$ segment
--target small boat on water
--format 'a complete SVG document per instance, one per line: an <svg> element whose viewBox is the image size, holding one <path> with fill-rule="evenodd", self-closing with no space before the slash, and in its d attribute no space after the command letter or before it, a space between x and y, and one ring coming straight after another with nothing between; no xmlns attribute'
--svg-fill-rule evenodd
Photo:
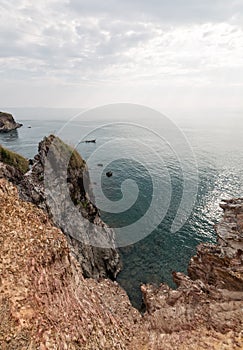
<svg viewBox="0 0 243 350"><path fill-rule="evenodd" d="M96 139L92 139L94 140L85 140L81 142L83 143L96 143Z"/></svg>

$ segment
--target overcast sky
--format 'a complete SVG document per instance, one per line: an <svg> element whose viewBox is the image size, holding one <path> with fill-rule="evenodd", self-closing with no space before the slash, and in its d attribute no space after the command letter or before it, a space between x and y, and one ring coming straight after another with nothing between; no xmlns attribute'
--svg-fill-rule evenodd
<svg viewBox="0 0 243 350"><path fill-rule="evenodd" d="M0 0L0 74L1 78L0 91L0 106L87 107L116 102L127 102L140 103L172 113L175 108L186 111L200 109L243 110L243 0L80 0L42 0L35 2L31 0Z"/></svg>

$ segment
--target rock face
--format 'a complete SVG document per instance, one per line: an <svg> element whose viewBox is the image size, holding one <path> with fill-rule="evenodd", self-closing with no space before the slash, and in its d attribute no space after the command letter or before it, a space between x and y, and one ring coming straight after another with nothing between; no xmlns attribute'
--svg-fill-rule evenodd
<svg viewBox="0 0 243 350"><path fill-rule="evenodd" d="M27 349L37 350L80 349L84 350L119 349L127 349L133 330L141 318L137 310L133 309L125 293L116 283L109 280L102 280L98 282L92 279L84 279L79 264L70 252L65 236L58 228L54 227L47 214L42 210L30 203L24 202L19 199L16 188L5 180L1 178L0 183L0 324L0 348L4 350Z"/></svg>
<svg viewBox="0 0 243 350"><path fill-rule="evenodd" d="M51 135L43 140L39 145L38 154L35 156L32 168L23 176L14 168L2 164L2 176L7 178L18 186L22 200L31 202L47 212L53 221L66 235L73 254L78 260L82 268L83 275L86 277L101 278L107 277L114 280L121 268L120 258L114 244L115 236L114 231L106 226L100 218L97 208L91 203L90 198L92 192L89 187L90 196L86 191L84 185L84 181L89 185L89 179L88 170L85 162L77 152L53 135ZM52 149L52 161L57 166L61 168L66 159L70 159L67 167L62 175L64 179L68 184L70 196L73 201L67 201L65 196L59 196L58 204L53 201L52 209L50 206L50 200L48 203L46 196L44 180L44 171L50 146ZM110 248L106 248L93 247L89 242L89 237L94 237L97 235L96 228L100 227L102 238L110 240ZM60 178L56 178L56 174L54 172L52 182L54 190L62 195L62 190L60 186ZM73 205L77 210L76 217L73 213L74 210ZM65 212L65 220L57 220L62 217ZM80 221L80 217L86 218L85 222ZM82 239L84 237L88 238L86 240ZM61 209L62 213L58 215Z"/></svg>
<svg viewBox="0 0 243 350"><path fill-rule="evenodd" d="M131 349L226 349L243 349L243 225L243 198L223 202L221 206L224 210L224 216L222 220L216 227L218 245L203 244L199 245L197 255L191 258L188 269L188 277L181 273L174 273L173 276L178 288L173 290L163 283L159 288L151 285L142 285L142 290L144 301L147 309L141 329L138 333L144 335L133 341Z"/></svg>
<svg viewBox="0 0 243 350"><path fill-rule="evenodd" d="M4 178L7 179L13 183L16 184L20 183L23 178L23 174L16 168L7 164L0 162L0 179Z"/></svg>
<svg viewBox="0 0 243 350"><path fill-rule="evenodd" d="M218 242L218 246L210 245L199 245L197 255L191 259L188 271L190 277L194 280L199 279L204 283L214 286L219 289L226 289L232 291L239 291L243 292L243 199L235 199L225 201L220 205L224 212L224 219L215 227L217 234Z"/></svg>
<svg viewBox="0 0 243 350"><path fill-rule="evenodd" d="M189 266L193 273L191 277L178 273L174 273L174 279L179 288L173 290L163 283L159 288L151 285L143 285L142 290L147 310L143 317L131 305L125 293L116 282L105 280L83 279L82 270L76 258L71 253L65 237L61 231L53 225L45 212L34 205L20 200L14 186L2 179L0 185L0 348L9 350L20 349L42 349L53 350L64 349L101 350L105 349L148 350L205 350L209 349L222 350L243 349L243 311L242 270L241 249L236 247L238 241L241 245L242 231L242 219L243 199L226 203L224 220L216 227L221 236L224 225L237 223L237 227L229 242L223 229L225 240L219 242L215 249L216 260L212 259L213 255L212 250L208 251L208 245L200 245L200 256L193 257ZM202 273L202 260L207 271L211 268L214 278L207 279L208 273L202 274L202 279L194 279ZM226 282L223 286L221 276L214 271L224 271L223 275ZM232 276L237 276L237 283L231 284Z"/></svg>
<svg viewBox="0 0 243 350"><path fill-rule="evenodd" d="M243 349L243 199L224 201L221 205L224 211L224 217L216 227L218 241L216 245L208 244L199 245L196 255L191 258L188 269L188 276L178 272L173 273L174 280L178 287L174 290L165 284L158 286L144 284L141 288L146 308L146 313L142 317L131 305L125 293L116 283L109 280L84 279L88 272L96 277L107 273L106 257L104 251L87 248L74 238L67 236L69 244L61 230L52 225L50 209L43 188L43 168L46 164L46 152L55 138L51 136L42 142L32 170L23 176L19 171L15 173L10 165L0 165L0 176L7 176L17 183L22 197L37 204L28 203L19 199L16 188L5 180L0 181L0 348L4 350L24 349L41 350L76 349L89 350L93 349L160 350L236 350ZM98 221L98 225L102 225L97 210L90 201L84 190L85 162L75 154L66 175L70 182L70 195L81 212L85 210L85 215L92 222ZM52 150L59 165L60 163L58 143L62 141L57 140L57 149ZM112 249L108 254L109 261L115 253ZM69 148L61 143L62 150ZM54 181L55 188L59 191L58 184ZM66 206L61 200L58 206ZM63 232L71 227L62 227Z"/></svg>
<svg viewBox="0 0 243 350"><path fill-rule="evenodd" d="M0 112L0 132L9 132L16 129L22 127L20 126L24 125L16 122L15 121L12 115L8 113L2 112Z"/></svg>

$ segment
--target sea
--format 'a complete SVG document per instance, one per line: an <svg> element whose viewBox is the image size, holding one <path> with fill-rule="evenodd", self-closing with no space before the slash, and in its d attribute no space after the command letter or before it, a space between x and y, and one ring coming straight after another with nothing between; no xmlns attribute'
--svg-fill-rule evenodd
<svg viewBox="0 0 243 350"><path fill-rule="evenodd" d="M105 118L103 114L100 118L92 117L84 113L80 118L81 109L7 108L8 112L12 113L17 121L23 123L22 128L7 134L0 134L0 144L30 159L38 152L38 144L46 135L57 134L77 149L88 164L93 192L103 220L116 230L124 231L128 228L137 229L136 237L131 233L128 240L124 241L120 248L123 267L117 278L119 283L127 292L133 305L142 311L143 306L140 287L144 283L160 284L166 283L173 287L172 271L186 272L190 258L196 253L196 246L203 242L216 243L216 236L214 226L222 218L222 211L219 206L220 200L243 196L243 119L240 113L229 113L225 115L178 115L172 121L176 131L179 130L180 136L175 147L170 143L166 143L166 126L162 118L154 128L149 128L144 115L135 120ZM184 182L183 163L195 162L189 169L193 169L194 173L191 179L191 197L186 197L191 209L181 220L181 226L175 231L170 230L177 213L183 194ZM190 155L196 158L180 157L175 153L180 151L180 138L184 138L190 146ZM128 178L137 185L125 190ZM144 216L145 221L136 228L136 223ZM115 205L117 201L122 203L120 209ZM95 138L95 143L83 142ZM108 171L113 172L111 177L105 176ZM150 225L152 221L156 222L155 227ZM186 174L190 184L190 174ZM110 203L114 203L109 210Z"/></svg>

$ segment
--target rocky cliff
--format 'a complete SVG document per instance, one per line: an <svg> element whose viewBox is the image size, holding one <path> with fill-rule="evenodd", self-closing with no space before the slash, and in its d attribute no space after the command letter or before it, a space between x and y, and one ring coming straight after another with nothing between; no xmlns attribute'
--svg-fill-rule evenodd
<svg viewBox="0 0 243 350"><path fill-rule="evenodd" d="M230 291L239 291L243 292L243 199L233 199L231 200L227 200L220 204L221 207L224 211L224 218L215 228L217 233L218 245L210 245L200 244L197 250L197 255L191 259L188 270L189 276L194 280L198 279L207 284L212 285L219 289L226 289Z"/></svg>
<svg viewBox="0 0 243 350"><path fill-rule="evenodd" d="M2 112L0 112L0 132L9 132L16 129L21 127L22 125L22 124L15 122L15 121L12 115L8 113Z"/></svg>
<svg viewBox="0 0 243 350"><path fill-rule="evenodd" d="M109 280L84 279L85 271L83 267L83 260L78 258L73 246L60 229L53 226L45 199L40 197L43 184L37 181L41 167L42 152L45 153L49 138L40 146L39 154L36 158L36 168L32 169L33 174L27 173L24 180L22 174L16 170L19 180L10 165L0 167L0 174L11 177L17 183L21 197L33 202L29 203L18 198L17 189L4 179L0 181L0 339L0 348L9 350L16 349L80 349L177 350L204 350L209 349L222 350L243 349L243 199L226 200L221 204L224 214L221 222L215 227L218 240L217 245L207 244L199 245L196 255L191 258L188 269L188 276L178 272L172 274L178 287L174 290L162 283L159 287L144 284L141 288L146 308L146 313L142 316L131 305L125 293L116 283ZM30 195L36 184L40 185L37 198ZM98 214L94 207L91 211L90 221ZM25 181L29 181L30 189L26 186ZM93 256L88 254L87 259Z"/></svg>
<svg viewBox="0 0 243 350"><path fill-rule="evenodd" d="M151 285L142 285L142 291L147 310L145 314L141 328L137 333L142 335L132 343L132 349L182 349L243 349L243 199L225 201L220 205L224 210L224 216L222 220L216 227L218 245L206 244L200 244L197 251L197 255L191 258L188 269L188 277L181 273L173 273L174 280L178 287L175 291L163 284L158 288Z"/></svg>
<svg viewBox="0 0 243 350"><path fill-rule="evenodd" d="M95 205L93 205L90 199L92 192L89 186L89 179L88 170L85 162L79 154L79 153L53 135L48 136L39 144L38 153L33 160L31 169L23 175L21 173L14 163L0 164L0 177L4 177L8 179L18 186L21 198L32 203L45 210L53 221L66 235L73 254L78 260L82 268L83 276L88 277L98 278L105 277L115 279L121 267L120 257L115 247L115 235L114 231L105 225L100 218L99 213ZM44 177L44 172L47 156L51 146L52 162L61 169L63 164L64 168L62 175L68 186L71 199L71 203L67 201L65 196L60 196L58 201L50 209L50 200L48 204L45 190ZM109 237L110 243L110 248L104 248L94 247L83 240L78 238L83 235L89 238L96 235L96 227L100 228L102 237L105 238ZM53 190L62 194L60 182L60 178L56 178L55 172L53 175ZM73 208L73 204L79 212L78 219L82 216L86 219L84 227L80 221L74 222ZM65 220L59 221L55 215L55 211L61 210L66 214ZM65 167L65 160L69 159L67 170ZM84 182L86 182L89 192L85 189Z"/></svg>
<svg viewBox="0 0 243 350"><path fill-rule="evenodd" d="M92 349L164 350L243 349L243 302L242 279L243 274L242 251L242 226L243 199L224 203L225 215L217 230L220 234L217 245L200 245L197 255L191 259L188 276L174 272L174 278L179 288L173 290L163 283L159 288L151 285L141 286L147 310L143 317L131 305L126 294L115 281L105 280L83 279L82 270L76 258L71 253L64 234L52 224L46 212L29 203L20 200L16 188L3 178L0 182L0 339L0 348L9 350L16 349L69 349ZM227 229L234 227L232 234Z"/></svg>
<svg viewBox="0 0 243 350"><path fill-rule="evenodd" d="M84 279L82 275L82 269L71 253L65 237L61 230L53 226L46 213L32 204L20 200L16 188L5 180L1 178L0 183L0 341L0 349L5 350L27 349L36 350L45 350L80 349L84 350L105 349L127 349L132 334L132 330L141 318L138 312L132 308L125 293L116 283L109 280L102 280L98 282L93 279Z"/></svg>

